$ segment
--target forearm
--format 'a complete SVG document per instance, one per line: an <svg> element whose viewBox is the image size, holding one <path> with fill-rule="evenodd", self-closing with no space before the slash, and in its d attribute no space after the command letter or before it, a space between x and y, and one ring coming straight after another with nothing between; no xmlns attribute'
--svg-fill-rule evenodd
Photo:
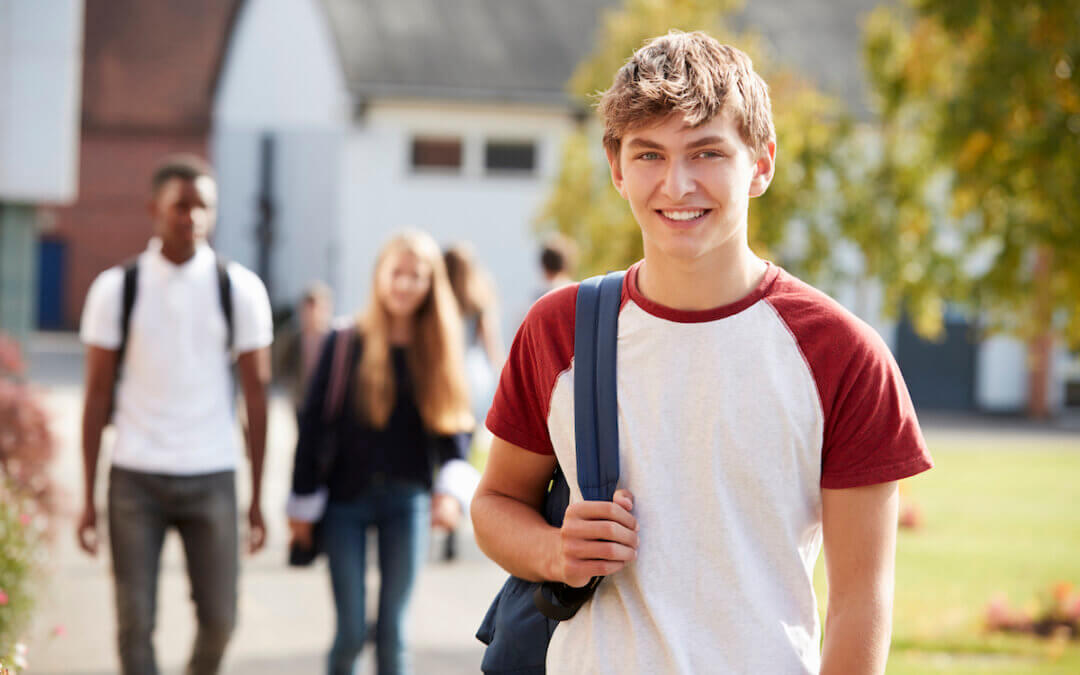
<svg viewBox="0 0 1080 675"><path fill-rule="evenodd" d="M247 418L247 434L248 454L250 462L252 487L251 500L253 504L259 504L261 500L261 490L266 443L267 425L267 395L265 385L256 391L245 393L245 399Z"/></svg>
<svg viewBox="0 0 1080 675"><path fill-rule="evenodd" d="M529 505L506 496L488 492L477 494L472 501L471 516L478 545L485 554L511 574L528 581L540 581L553 580L560 530L548 524L537 510Z"/></svg>
<svg viewBox="0 0 1080 675"><path fill-rule="evenodd" d="M823 649L821 675L877 675L885 672L891 637L891 594L883 594L879 597L852 602L846 602L830 600L827 613Z"/></svg>
<svg viewBox="0 0 1080 675"><path fill-rule="evenodd" d="M110 406L111 392L104 393L88 391L84 405L82 425L82 443L84 500L83 505L93 508L97 466L100 454L101 436L106 425Z"/></svg>

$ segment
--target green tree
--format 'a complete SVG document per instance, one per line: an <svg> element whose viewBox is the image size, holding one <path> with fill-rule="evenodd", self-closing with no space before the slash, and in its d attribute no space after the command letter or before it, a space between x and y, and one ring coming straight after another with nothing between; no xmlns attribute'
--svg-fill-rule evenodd
<svg viewBox="0 0 1080 675"><path fill-rule="evenodd" d="M835 199L836 149L849 140L852 126L842 107L796 74L777 67L762 47L762 41L751 33L736 34L729 26L728 17L742 7L742 0L627 0L623 8L606 13L593 52L578 68L568 86L572 94L591 105L598 94L609 87L618 68L645 40L672 30L704 30L723 42L736 44L754 59L755 67L769 83L778 140L778 160L775 178L768 194L750 202L750 236L754 249L799 273L820 281L836 277L838 267L830 264L830 241L836 236ZM642 256L640 233L627 205L612 188L596 123L585 125L569 137L563 148L559 175L538 222L541 228L555 228L575 238L580 246L583 272L590 273L626 266ZM789 228L794 223L800 228L799 246L790 246Z"/></svg>
<svg viewBox="0 0 1080 675"><path fill-rule="evenodd" d="M1004 1L964 0L912 0L903 9L878 8L866 24L865 54L882 122L882 159L875 169L878 212L867 226L878 228L890 217L907 242L898 274L910 276L925 307L946 300L965 302L981 313L990 327L1030 341L1029 409L1034 416L1045 416L1050 345L1054 336L1080 348L1080 198L1080 91L1076 69L1080 64L1080 3L1075 0Z"/></svg>

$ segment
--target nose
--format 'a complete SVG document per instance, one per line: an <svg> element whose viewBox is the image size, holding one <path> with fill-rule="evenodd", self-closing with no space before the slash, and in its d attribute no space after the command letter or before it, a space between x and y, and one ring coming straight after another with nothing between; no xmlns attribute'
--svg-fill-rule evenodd
<svg viewBox="0 0 1080 675"><path fill-rule="evenodd" d="M665 174L662 189L664 195L669 199L677 202L693 192L695 180L690 168L681 161L671 161Z"/></svg>

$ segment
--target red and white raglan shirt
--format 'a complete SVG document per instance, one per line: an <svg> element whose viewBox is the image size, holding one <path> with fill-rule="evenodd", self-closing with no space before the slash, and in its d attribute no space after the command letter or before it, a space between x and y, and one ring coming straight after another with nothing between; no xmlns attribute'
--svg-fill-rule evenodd
<svg viewBox="0 0 1080 675"><path fill-rule="evenodd" d="M637 287L638 263L626 275L618 326L617 383L621 486L633 492L640 537L638 559L601 583L595 596L572 619L557 626L548 649L547 671L560 674L693 673L817 673L820 667L820 628L811 576L822 545L822 488L848 488L904 479L932 466L904 381L888 349L874 330L831 299L772 264L751 294L733 304L705 311L676 311L643 298ZM533 306L517 334L486 424L498 438L536 453L555 454L577 499L573 396L575 284L548 293Z"/></svg>

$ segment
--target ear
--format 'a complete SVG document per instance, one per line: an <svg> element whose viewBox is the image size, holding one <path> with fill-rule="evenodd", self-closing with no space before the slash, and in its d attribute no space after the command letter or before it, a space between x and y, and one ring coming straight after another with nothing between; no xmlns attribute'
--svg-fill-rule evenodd
<svg viewBox="0 0 1080 675"><path fill-rule="evenodd" d="M776 145L775 141L770 141L758 156L755 162L754 170L754 174L750 184L749 193L749 197L757 197L763 195L768 188L774 175L775 167Z"/></svg>
<svg viewBox="0 0 1080 675"><path fill-rule="evenodd" d="M620 164L620 152L611 150L610 148L605 148L605 152L611 173L612 182L616 190L623 199L627 198L624 188L624 182L623 175Z"/></svg>

